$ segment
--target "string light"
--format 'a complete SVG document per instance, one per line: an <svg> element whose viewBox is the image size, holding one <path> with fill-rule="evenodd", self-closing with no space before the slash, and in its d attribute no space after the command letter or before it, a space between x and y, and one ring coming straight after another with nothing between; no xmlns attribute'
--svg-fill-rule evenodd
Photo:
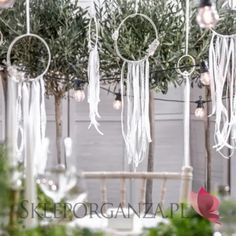
<svg viewBox="0 0 236 236"><path fill-rule="evenodd" d="M210 75L207 63L206 61L202 61L201 66L201 71L200 71L201 73L200 80L203 85L208 86L210 85Z"/></svg>
<svg viewBox="0 0 236 236"><path fill-rule="evenodd" d="M214 236L221 236L223 235L219 232L214 232Z"/></svg>
<svg viewBox="0 0 236 236"><path fill-rule="evenodd" d="M198 12L197 18L197 22L201 28L207 28L209 29L215 27L217 23L219 20L219 16L217 11L215 7L212 3L211 0L201 0L200 6Z"/></svg>
<svg viewBox="0 0 236 236"><path fill-rule="evenodd" d="M122 99L121 101L122 97L121 99L121 93L120 92L115 94L116 95L115 99L113 103L113 108L116 110L120 110L122 105Z"/></svg>
<svg viewBox="0 0 236 236"><path fill-rule="evenodd" d="M0 0L0 9L5 9L13 7L13 6L15 2L15 0Z"/></svg>
<svg viewBox="0 0 236 236"><path fill-rule="evenodd" d="M76 100L74 101L81 102L85 100L85 94L82 82L79 80L75 80L74 87L74 89L73 98Z"/></svg>
<svg viewBox="0 0 236 236"><path fill-rule="evenodd" d="M198 101L194 102L197 103L197 107L195 111L195 116L198 118L203 119L205 116L205 112L204 105L205 101L203 101L201 96L200 96Z"/></svg>

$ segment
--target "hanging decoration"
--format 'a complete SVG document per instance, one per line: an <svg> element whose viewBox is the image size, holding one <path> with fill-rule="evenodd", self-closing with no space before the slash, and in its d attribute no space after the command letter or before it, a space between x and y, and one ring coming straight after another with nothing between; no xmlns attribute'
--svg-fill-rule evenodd
<svg viewBox="0 0 236 236"><path fill-rule="evenodd" d="M216 6L212 4L211 0L201 0L200 2L200 6L198 12L197 18L197 22L201 28L209 28L207 29L213 28L215 27L219 20L219 16L217 11L215 7Z"/></svg>
<svg viewBox="0 0 236 236"><path fill-rule="evenodd" d="M198 101L194 102L197 104L197 107L195 111L195 116L200 119L203 119L205 116L205 112L204 105L205 101L203 101L202 96L200 96Z"/></svg>
<svg viewBox="0 0 236 236"><path fill-rule="evenodd" d="M210 84L210 77L208 65L206 61L202 61L201 63L200 70L201 76L200 74L200 79L201 83L205 86L209 86Z"/></svg>
<svg viewBox="0 0 236 236"><path fill-rule="evenodd" d="M83 102L85 99L84 85L81 81L77 79L76 81L75 79L74 85L73 98L74 98L76 102Z"/></svg>
<svg viewBox="0 0 236 236"><path fill-rule="evenodd" d="M113 104L113 108L116 110L120 110L122 105L122 101L121 94L119 91L119 93L115 93L116 96L114 101Z"/></svg>
<svg viewBox="0 0 236 236"><path fill-rule="evenodd" d="M90 113L89 118L90 116L90 123L89 127L94 126L98 133L102 135L103 135L99 128L99 123L97 122L97 118L101 118L98 111L98 105L100 101L100 61L98 51L98 23L96 17L94 16L95 17L91 17L89 25L89 38L88 47L90 52L89 56L88 69L88 100ZM91 37L92 31L91 33L91 28L92 22L94 19L96 31L95 35L96 37L94 45L93 45Z"/></svg>
<svg viewBox="0 0 236 236"><path fill-rule="evenodd" d="M185 55L184 55L178 60L177 67L177 71L184 79L186 83L185 85L184 98L184 165L185 167L189 167L191 163L190 162L190 78L192 74L195 70L196 62L195 64L195 59L190 55L189 54L189 43L190 23L190 5L189 0L186 0L186 2L185 27L186 34L185 41ZM189 71L185 70L181 70L181 64L185 63L186 61L192 65L191 69Z"/></svg>
<svg viewBox="0 0 236 236"><path fill-rule="evenodd" d="M44 39L37 35L30 33L30 15L29 0L26 0L27 33L16 38L13 41L10 45L7 53L8 81L8 102L9 100L8 109L8 145L10 152L10 163L13 167L17 166L17 162L25 162L25 197L29 202L36 203L37 201L36 195L35 176L46 167L48 141L45 137L46 123L45 98L45 90L43 76L47 73L51 60L51 54L48 46ZM31 38L35 38L41 42L48 52L48 62L45 70L42 74L35 78L32 78L19 70L21 69L11 63L11 56L14 46L21 40L28 37ZM37 223L36 219L29 216L25 220L25 227L34 227Z"/></svg>
<svg viewBox="0 0 236 236"><path fill-rule="evenodd" d="M209 70L211 78L211 82L210 86L211 90L212 106L212 116L214 113L216 117L215 130L215 144L214 148L225 158L232 156L236 147L236 114L235 77L235 68L236 64L235 57L236 39L236 35L221 35L213 31L212 39L211 41L209 53ZM227 157L223 152L223 148L226 147L231 150L231 154ZM226 100L222 97L226 94Z"/></svg>
<svg viewBox="0 0 236 236"><path fill-rule="evenodd" d="M126 146L128 159L128 163L133 165L134 171L148 154L149 143L151 142L150 128L149 111L149 57L153 56L159 44L157 29L153 21L147 16L143 14L137 12L136 8L136 13L128 16L122 21L118 28L114 33L112 37L115 43L115 48L117 53L120 58L124 61L121 74L121 100L122 108L121 115L122 131L124 139ZM141 17L148 21L153 27L155 34L155 40L150 44L145 56L141 59L136 61L132 61L127 59L122 56L119 50L118 44L119 32L122 25L124 25L127 20L138 16ZM124 109L125 111L124 89L125 71L126 73L126 83L127 89L126 96L127 100L126 101L127 110L126 119L125 123L125 118Z"/></svg>

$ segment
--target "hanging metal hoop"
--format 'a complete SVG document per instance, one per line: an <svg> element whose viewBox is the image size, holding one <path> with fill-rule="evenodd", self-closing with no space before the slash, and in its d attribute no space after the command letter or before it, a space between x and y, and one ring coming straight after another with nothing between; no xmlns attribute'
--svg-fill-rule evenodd
<svg viewBox="0 0 236 236"><path fill-rule="evenodd" d="M181 57L180 58L177 63L177 67L176 71L180 74L184 76L190 76L195 70L196 62L194 58L190 55L184 55ZM190 59L191 62L192 60L192 66L193 66L190 71L185 71L187 70L182 71L181 68L180 63L181 65L181 62L185 59Z"/></svg>
<svg viewBox="0 0 236 236"><path fill-rule="evenodd" d="M92 39L91 35L92 37L91 33L92 29L91 31L92 25L93 20L95 24L95 34L96 36L95 41L95 45L99 44L98 43L99 37L98 27L98 23L96 17L91 17L90 20L89 24L88 39L89 45L89 49L92 50Z"/></svg>
<svg viewBox="0 0 236 236"><path fill-rule="evenodd" d="M120 58L127 62L135 62L137 63L145 60L149 57L152 56L151 51L152 49L153 55L159 45L158 31L157 30L156 26L152 20L151 18L150 18L146 15L139 13L135 13L126 17L120 24L116 31L113 33L112 37L114 41L115 45L115 48L117 53ZM144 58L137 60L131 60L127 59L121 55L118 45L118 40L121 27L123 26L128 19L136 17L137 16L139 16L147 20L152 26L154 30L156 39L149 45L149 49L144 57Z"/></svg>
<svg viewBox="0 0 236 236"><path fill-rule="evenodd" d="M35 78L29 79L28 80L28 81L32 81L37 80L44 76L47 72L50 66L51 62L51 53L48 45L44 39L38 35L29 33L18 36L14 39L10 45L7 54L7 64L8 66L12 66L11 61L11 56L12 50L15 44L22 39L28 37L32 37L36 38L40 41L42 42L42 43L45 47L48 53L48 62L46 67L43 73Z"/></svg>

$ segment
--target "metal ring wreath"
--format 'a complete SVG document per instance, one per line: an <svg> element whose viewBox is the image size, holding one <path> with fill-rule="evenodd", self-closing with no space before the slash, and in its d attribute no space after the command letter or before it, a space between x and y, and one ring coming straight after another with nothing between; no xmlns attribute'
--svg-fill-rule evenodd
<svg viewBox="0 0 236 236"><path fill-rule="evenodd" d="M16 167L18 162L25 161L25 173L26 177L25 190L25 198L31 202L36 202L36 187L34 177L46 168L48 143L45 136L46 128L45 90L44 81L43 77L48 71L51 61L51 53L49 47L44 39L37 35L30 33L30 1L26 0L26 17L27 33L17 37L13 41L10 45L7 54L7 66L9 79L8 82L8 101L9 111L8 118L9 116L8 127L8 145L10 149L10 163L12 167ZM19 41L27 37L34 37L41 41L43 45L46 49L48 54L48 60L47 65L43 73L35 78L26 77L25 73L18 70L17 66L11 64L11 54L15 44ZM25 218L25 227L32 227L37 225L37 220L30 217ZM19 137L21 137L21 141L19 145Z"/></svg>
<svg viewBox="0 0 236 236"><path fill-rule="evenodd" d="M117 29L113 34L112 37L114 41L117 54L124 62L122 68L120 86L121 86L122 106L121 118L122 132L126 146L127 151L128 163L133 165L133 169L135 170L148 154L149 144L152 141L150 131L149 108L149 57L153 56L159 45L158 34L157 29L153 21L147 16L143 14L137 12L128 16L122 21ZM149 22L152 26L155 33L155 39L149 46L144 57L140 59L135 61L129 60L122 56L119 50L118 43L119 33L121 28L125 23L128 19L136 17L136 16L140 16ZM124 83L126 67L127 65L126 86L126 98L127 114L125 114L124 101ZM126 118L126 122L124 122L125 116Z"/></svg>
<svg viewBox="0 0 236 236"><path fill-rule="evenodd" d="M124 61L127 62L133 62L137 63L145 60L151 56L153 56L156 50L159 45L158 32L154 22L147 16L143 14L139 13L135 13L128 16L122 21L117 29L113 34L112 37L115 43L115 47L117 55ZM120 52L118 44L119 34L121 28L125 23L128 19L136 17L137 16L138 16L142 17L148 21L152 26L154 30L156 39L150 44L146 54L144 58L134 61L124 58Z"/></svg>
<svg viewBox="0 0 236 236"><path fill-rule="evenodd" d="M13 65L11 63L11 56L12 50L17 42L24 38L31 37L37 38L37 39L41 41L43 45L46 49L48 54L48 62L46 67L42 74L37 76L36 78L29 78L26 80L31 81L38 80L42 77L47 73L50 66L51 60L51 53L48 45L44 39L38 35L30 33L29 33L18 36L14 39L10 45L7 54L7 65L8 67L12 67ZM19 82L19 80L15 77L10 77L13 79L17 82Z"/></svg>
<svg viewBox="0 0 236 236"><path fill-rule="evenodd" d="M177 72L183 76L190 76L195 70L196 61L195 60L191 55L184 55L180 58L179 59L177 63ZM185 70L183 72L181 69L181 62L184 60L186 60L186 58L189 58L192 63L192 66L189 72Z"/></svg>

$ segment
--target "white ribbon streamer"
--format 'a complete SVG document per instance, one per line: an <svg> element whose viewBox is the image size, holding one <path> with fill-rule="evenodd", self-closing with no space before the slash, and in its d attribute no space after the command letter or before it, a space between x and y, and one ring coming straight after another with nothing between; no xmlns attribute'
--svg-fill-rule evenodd
<svg viewBox="0 0 236 236"><path fill-rule="evenodd" d="M147 16L143 14L137 12L128 16L121 22L119 26L114 32L112 36L115 44L115 49L117 54L124 62L122 67L121 78L121 87L122 105L121 118L122 132L127 150L128 164L132 164L134 171L145 158L148 154L149 147L149 143L152 142L151 137L150 130L149 107L149 57L153 56L159 45L158 34L157 29L154 22ZM149 46L144 57L140 59L135 61L125 58L120 52L118 44L119 32L121 28L125 23L128 19L131 19L135 17L141 17L148 21L152 25L155 35L156 36L154 40ZM124 94L124 84L126 68L127 66L126 86L127 96L127 100L126 104L127 108L127 115L124 110L125 109ZM123 122L126 114L126 124Z"/></svg>
<svg viewBox="0 0 236 236"><path fill-rule="evenodd" d="M13 167L17 166L18 162L17 157L17 126L18 128L17 121L17 112L16 108L17 100L17 86L14 80L8 80L8 85L7 83L8 88L8 92L7 97L8 95L7 102L8 100L7 117L8 117L7 124L8 124L7 131L7 136L9 155L9 164L12 168Z"/></svg>
<svg viewBox="0 0 236 236"><path fill-rule="evenodd" d="M44 86L43 78L41 77L35 80L32 80L26 77L23 72L18 72L16 66L8 66L8 72L9 76L8 85L9 102L8 106L9 110L8 137L8 144L10 148L11 158L11 166L13 167L17 166L17 163L24 161L26 169L25 173L27 177L26 179L25 196L29 202L36 202L37 197L34 177L45 169L47 158L47 153L45 141L46 116L44 94L45 91ZM37 222L36 219L27 218L25 221L27 227L35 226Z"/></svg>
<svg viewBox="0 0 236 236"><path fill-rule="evenodd" d="M236 138L235 134L236 124L236 94L235 85L236 87L235 78L235 66L236 35L226 36L220 35L215 32L213 32L209 53L209 71L212 79L211 86L212 109L212 113L211 115L215 114L216 118L215 127L215 132L214 137L215 143L214 147L224 158L228 158L232 156L236 147ZM232 152L228 156L223 153L223 148L225 147L229 148ZM228 100L222 99L225 94Z"/></svg>
<svg viewBox="0 0 236 236"><path fill-rule="evenodd" d="M148 154L149 145L148 144L152 141L150 132L149 111L149 62L147 58L145 61L137 62L124 62L122 70L121 83L122 107L121 117L122 131L127 150L128 163L133 165L135 170ZM127 85L127 104L126 125L124 121L125 112L124 110L125 106L124 102L125 98L124 93L124 84L125 70L127 64L127 75L126 79Z"/></svg>
<svg viewBox="0 0 236 236"><path fill-rule="evenodd" d="M36 204L37 198L35 181L34 177L38 173L37 170L41 170L44 168L47 158L45 154L47 154L45 140L46 116L44 96L45 89L44 91L43 77L47 72L49 68L51 60L51 53L47 43L40 36L30 33L30 0L26 0L26 26L27 30L26 34L20 35L13 40L8 49L7 56L7 63L10 80L9 84L14 90L8 90L11 98L9 104L13 108L9 108L9 115L13 116L9 120L9 142L11 161L12 166L14 167L17 161L16 152L18 152L17 156L19 157L24 147L25 172L26 176L25 191L25 198L31 203ZM11 64L11 53L14 46L18 41L26 37L34 37L41 41L45 47L48 53L48 62L46 68L41 75L37 76L37 78L26 78L24 73L17 71L17 68ZM37 226L37 219L29 216L26 216L25 223L26 228ZM18 133L22 133L21 143L23 147L18 148ZM18 86L18 95L16 95L16 91L13 82L15 82ZM29 205L27 209L29 213L31 210ZM21 119L21 114L23 118L23 122Z"/></svg>
<svg viewBox="0 0 236 236"><path fill-rule="evenodd" d="M94 47L92 47L91 34L91 25L92 19L90 20L89 29L89 51L90 49L88 68L88 78L89 82L88 89L88 100L90 113L89 118L90 116L90 122L89 129L90 129L92 125L93 125L99 134L103 135L99 128L99 123L97 122L97 118L101 118L98 111L98 105L100 101L100 76L99 72L100 68L100 61L98 51L98 25L95 17L94 20L96 28L96 41Z"/></svg>

